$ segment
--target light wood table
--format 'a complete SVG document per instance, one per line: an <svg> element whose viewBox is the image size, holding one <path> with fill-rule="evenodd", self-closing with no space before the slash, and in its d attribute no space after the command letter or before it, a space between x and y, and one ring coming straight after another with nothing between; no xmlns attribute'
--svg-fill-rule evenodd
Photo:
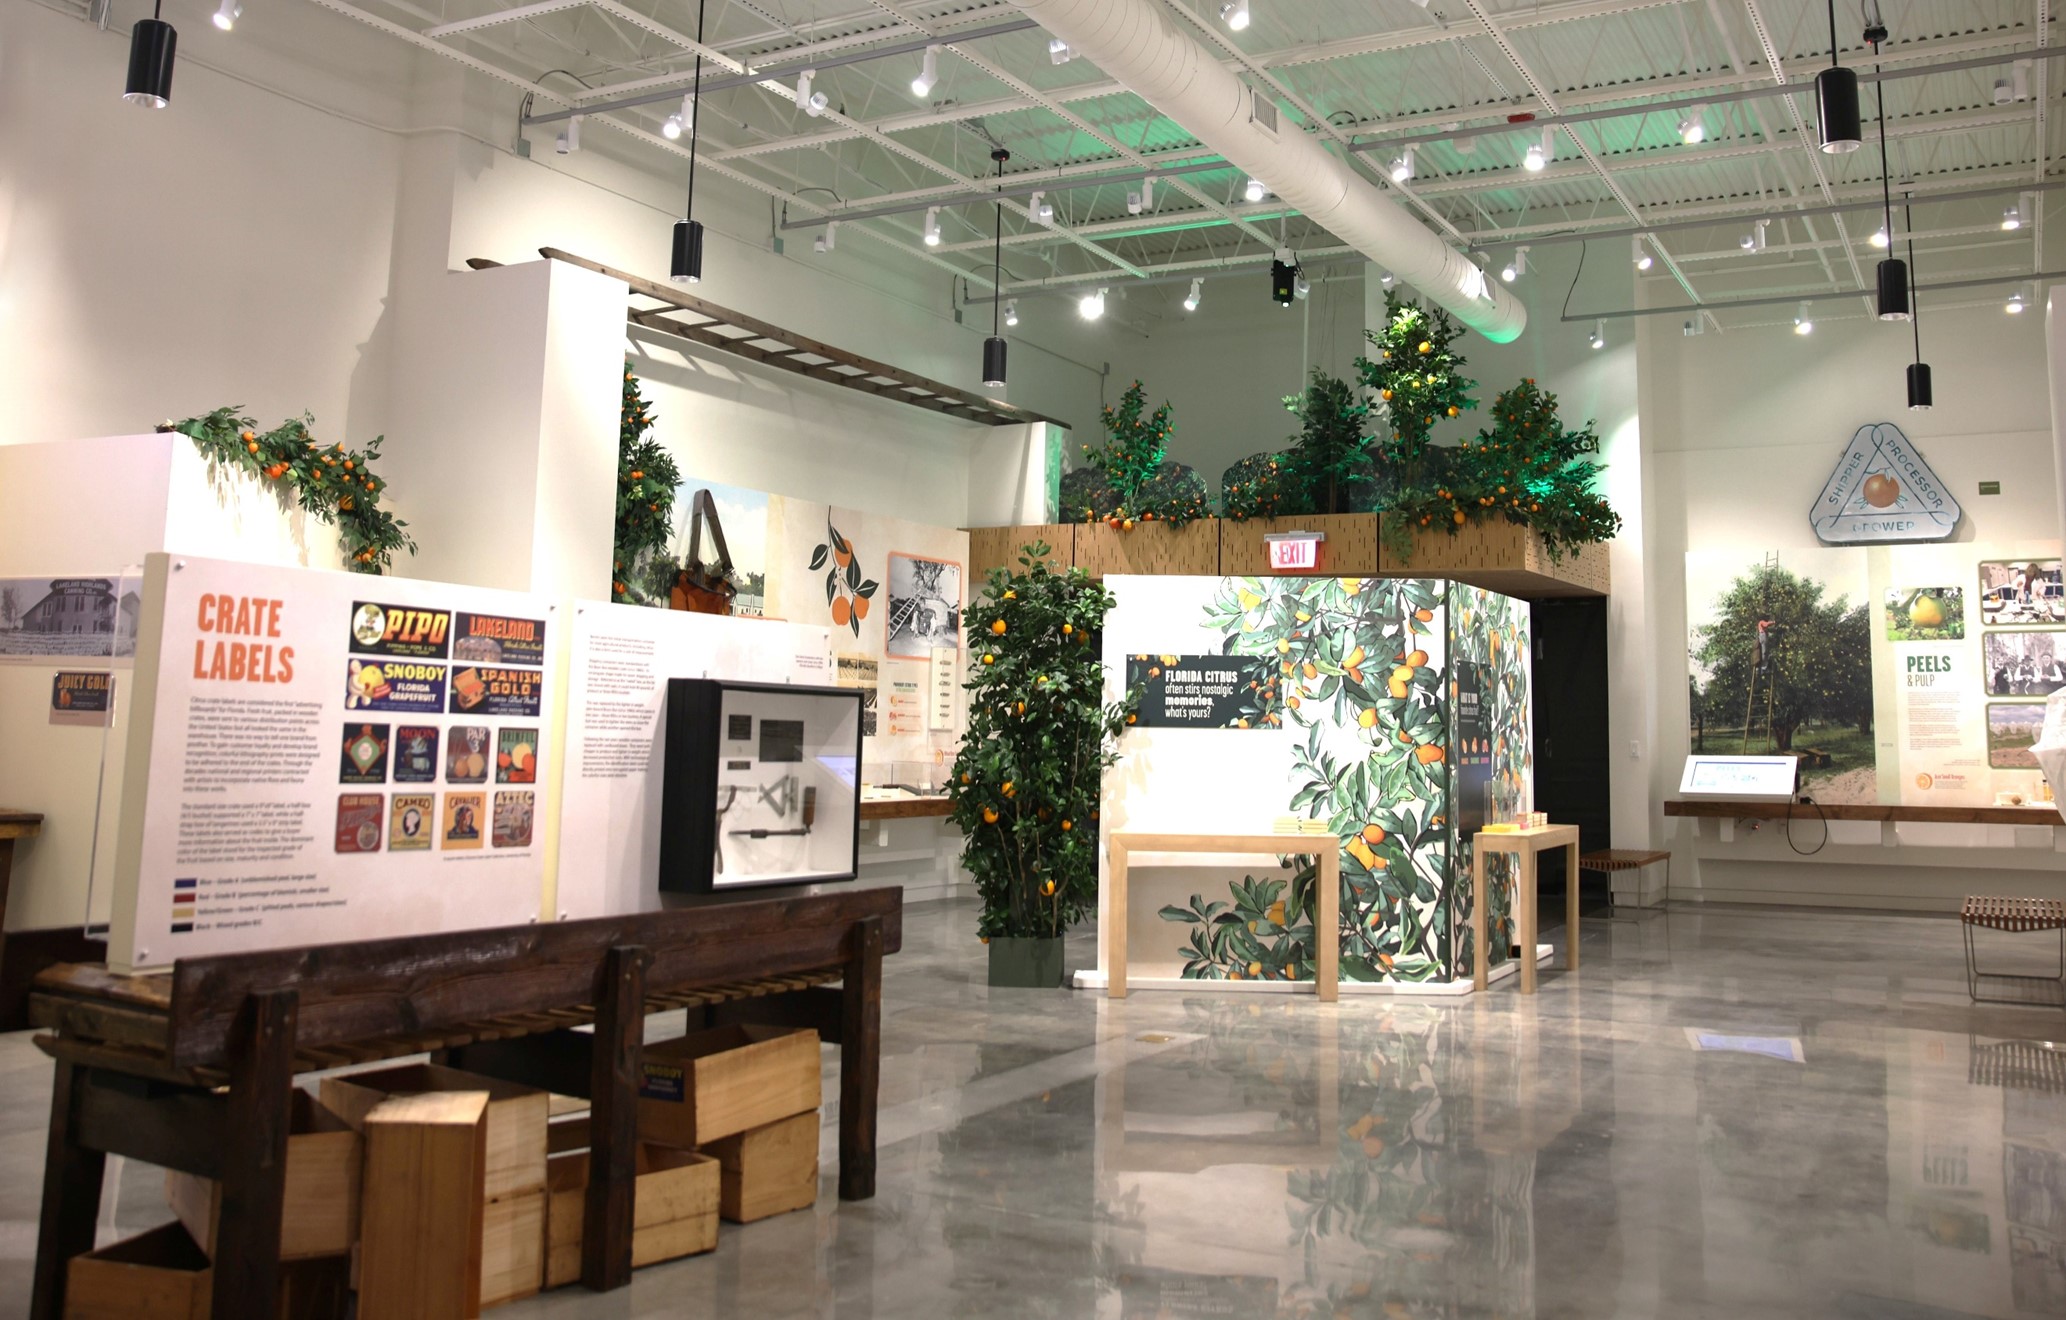
<svg viewBox="0 0 2066 1320"><path fill-rule="evenodd" d="M1339 925L1339 855L1342 841L1333 835L1283 834L1271 832L1251 834L1174 834L1121 831L1110 834L1109 898L1104 933L1109 998L1124 998L1127 994L1127 886L1129 852L1312 855L1317 859L1315 918L1316 968L1314 987L1319 1000L1333 1002L1338 997Z"/></svg>
<svg viewBox="0 0 2066 1320"><path fill-rule="evenodd" d="M1579 828L1571 825L1548 825L1539 828L1496 833L1481 832L1474 835L1472 934L1474 939L1473 977L1475 990L1484 991L1488 985L1487 918L1489 891L1487 858L1490 851L1515 854L1518 872L1514 897L1522 956L1520 960L1520 994L1529 995L1536 993L1537 887L1537 857L1544 850L1563 846L1567 851L1567 967L1575 971L1579 965Z"/></svg>

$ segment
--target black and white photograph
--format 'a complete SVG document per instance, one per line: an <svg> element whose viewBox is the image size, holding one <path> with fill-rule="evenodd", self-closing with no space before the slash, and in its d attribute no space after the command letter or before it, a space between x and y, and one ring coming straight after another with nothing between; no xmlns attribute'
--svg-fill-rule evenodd
<svg viewBox="0 0 2066 1320"><path fill-rule="evenodd" d="M2046 696L2066 686L2066 631L1987 633L1984 642L1986 692L1991 696Z"/></svg>
<svg viewBox="0 0 2066 1320"><path fill-rule="evenodd" d="M896 658L927 659L935 647L959 647L961 620L961 565L954 562L892 552L888 557L889 612L887 618L886 654Z"/></svg>
<svg viewBox="0 0 2066 1320"><path fill-rule="evenodd" d="M2056 559L2029 561L1981 561L1978 567L1982 619L1986 626L2043 625L2066 624L2066 590L2062 590L2061 561Z"/></svg>
<svg viewBox="0 0 2066 1320"><path fill-rule="evenodd" d="M0 578L0 662L52 656L130 656L134 654L140 604L140 579L84 576L60 578Z"/></svg>

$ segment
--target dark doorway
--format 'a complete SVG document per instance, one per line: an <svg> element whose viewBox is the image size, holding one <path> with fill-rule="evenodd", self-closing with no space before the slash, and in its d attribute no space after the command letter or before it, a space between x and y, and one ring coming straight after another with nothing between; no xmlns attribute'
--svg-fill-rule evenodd
<svg viewBox="0 0 2066 1320"><path fill-rule="evenodd" d="M1582 853L1611 847L1608 713L1607 600L1603 598L1539 600L1533 604L1535 809L1546 812L1553 823L1579 825ZM1540 882L1543 914L1561 911L1548 897L1563 894L1563 855L1561 850L1543 855ZM1610 903L1606 875L1587 875L1581 898L1585 908Z"/></svg>

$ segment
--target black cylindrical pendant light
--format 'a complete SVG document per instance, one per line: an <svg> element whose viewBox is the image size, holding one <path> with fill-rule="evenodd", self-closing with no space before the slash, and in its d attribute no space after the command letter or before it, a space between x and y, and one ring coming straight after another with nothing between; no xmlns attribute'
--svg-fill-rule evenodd
<svg viewBox="0 0 2066 1320"><path fill-rule="evenodd" d="M691 219L681 219L674 223L670 277L674 282L689 283L700 283L703 262L704 228L702 222Z"/></svg>
<svg viewBox="0 0 2066 1320"><path fill-rule="evenodd" d="M1928 364L1918 361L1906 367L1908 406L1911 410L1920 411L1933 409L1933 399L1931 369Z"/></svg>
<svg viewBox="0 0 2066 1320"><path fill-rule="evenodd" d="M1821 151L1830 154L1843 154L1858 150L1862 144L1862 128L1859 89L1856 73L1838 64L1834 0L1828 1L1831 67L1820 72L1815 79Z"/></svg>
<svg viewBox="0 0 2066 1320"><path fill-rule="evenodd" d="M1877 315L1882 321L1908 321L1911 316L1909 293L1909 275L1906 263L1898 258L1885 258L1877 264Z"/></svg>
<svg viewBox="0 0 2066 1320"><path fill-rule="evenodd" d="M154 17L137 21L132 31L132 45L123 100L129 104L154 109L164 109L169 103L175 58L176 32L171 24Z"/></svg>
<svg viewBox="0 0 2066 1320"><path fill-rule="evenodd" d="M693 205L697 152L702 119L700 101L701 50L704 32L705 0L699 0L697 31L698 52L695 62L693 97L694 115L690 122L691 141L686 204L684 218L676 221L673 230L670 279L679 283L697 283L701 281L703 265L704 225L693 217Z"/></svg>
<svg viewBox="0 0 2066 1320"><path fill-rule="evenodd" d="M1859 89L1855 71L1834 66L1820 72L1815 79L1821 151L1830 154L1842 154L1858 150L1862 144L1862 133Z"/></svg>
<svg viewBox="0 0 2066 1320"><path fill-rule="evenodd" d="M1911 283L1907 300L1911 308L1911 321L1915 360L1906 368L1908 404L1911 411L1932 410L1934 402L1930 366L1920 358L1920 315L1919 298L1914 291L1914 259L1912 195L1904 193L1904 228L1908 234L1908 263Z"/></svg>
<svg viewBox="0 0 2066 1320"><path fill-rule="evenodd" d="M993 334L986 338L983 350L983 368L982 383L985 388L1003 388L1006 383L1006 342L1002 336L999 321L1004 293L1004 275L1001 263L1001 238L1002 206L1001 197L995 206L994 237L994 263ZM997 145L991 154L996 167L1000 190L1003 169L1010 156L1007 149Z"/></svg>

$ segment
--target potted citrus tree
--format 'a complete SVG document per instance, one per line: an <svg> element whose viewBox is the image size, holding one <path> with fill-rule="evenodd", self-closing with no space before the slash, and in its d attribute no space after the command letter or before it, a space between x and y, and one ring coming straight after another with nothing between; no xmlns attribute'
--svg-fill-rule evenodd
<svg viewBox="0 0 2066 1320"><path fill-rule="evenodd" d="M1045 564L1046 545L1028 545L1017 569L992 569L983 595L967 612L971 664L969 721L949 787L953 818L965 836L961 861L974 878L982 903L977 934L989 945L989 980L991 985L1055 987L1062 981L1062 936L1096 906L1098 858L1098 806L1103 769L1114 759L1111 743L1126 723L1132 698L1105 704L1100 654L1093 641L1115 599L1080 568L1058 574Z"/></svg>

